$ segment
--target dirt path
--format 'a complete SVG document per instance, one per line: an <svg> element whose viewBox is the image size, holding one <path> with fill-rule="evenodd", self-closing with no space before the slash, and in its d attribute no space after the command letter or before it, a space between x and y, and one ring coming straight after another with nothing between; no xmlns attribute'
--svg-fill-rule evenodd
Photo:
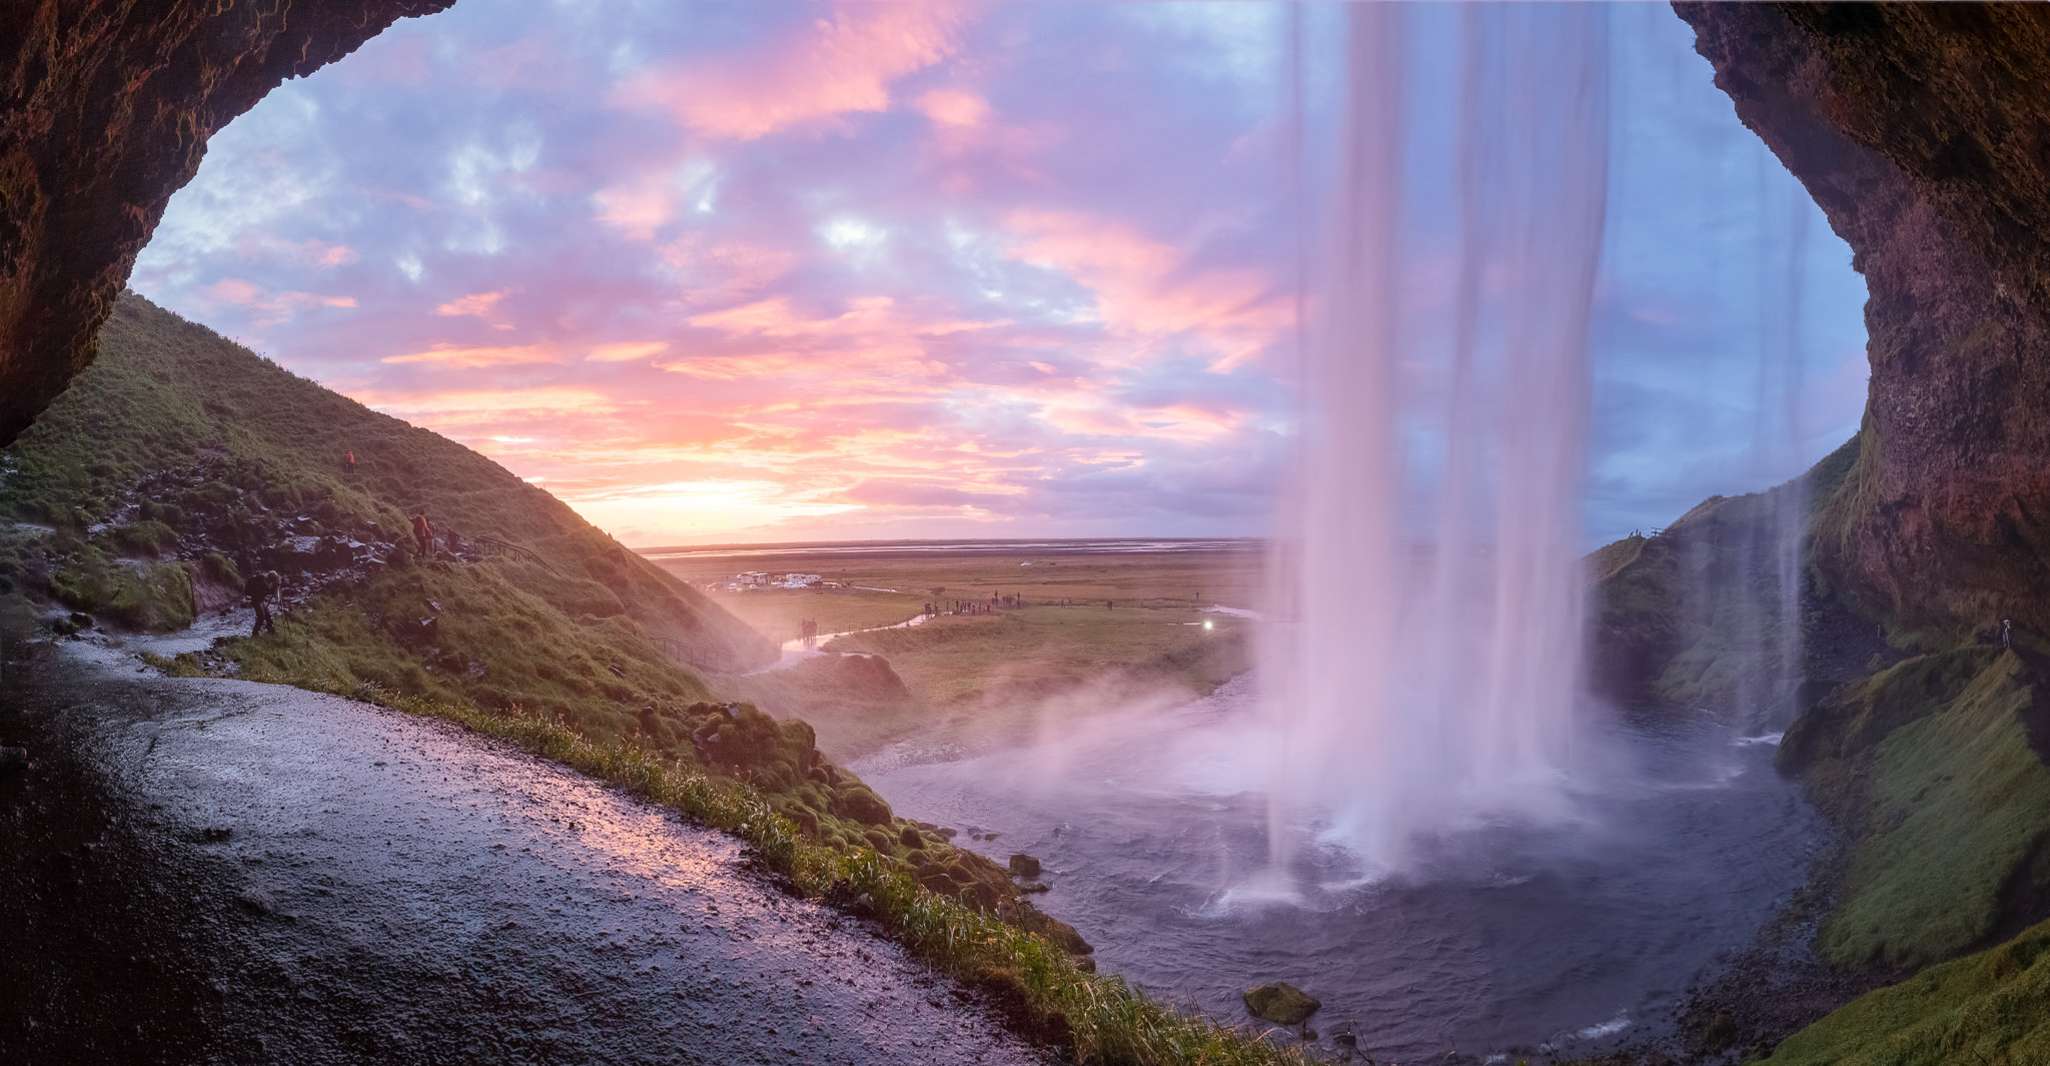
<svg viewBox="0 0 2050 1066"><path fill-rule="evenodd" d="M30 745L34 766L0 783L7 824L32 845L0 856L0 888L28 902L20 931L31 949L0 965L0 993L17 983L30 1001L19 1017L0 1020L0 1061L31 1063L96 1059L118 1049L158 1061L756 1063L1026 1063L1046 1060L955 989L855 920L784 894L745 864L738 844L574 774L445 725L341 699L240 681L164 679L113 653L69 651L24 683L16 666L0 714L0 742Z"/></svg>

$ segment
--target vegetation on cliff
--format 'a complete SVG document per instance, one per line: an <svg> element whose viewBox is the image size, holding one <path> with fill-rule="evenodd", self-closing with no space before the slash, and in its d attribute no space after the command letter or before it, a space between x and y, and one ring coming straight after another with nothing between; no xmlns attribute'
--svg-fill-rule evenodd
<svg viewBox="0 0 2050 1066"><path fill-rule="evenodd" d="M1993 647L1969 646L1908 660L1833 695L1789 730L1781 752L1782 764L1807 773L1816 793L1850 830L1851 842L1839 901L1821 929L1819 949L1838 966L1915 970L1992 942L2036 917L2050 898L2050 767L2031 745L2026 724L2036 712L2038 676L2026 654Z"/></svg>
<svg viewBox="0 0 2050 1066"><path fill-rule="evenodd" d="M1803 555L1801 608L1797 617L1786 617L1778 583L1781 505L1785 494L1799 494L1801 516L1817 514L1840 492L1859 451L1855 437L1795 480L1760 493L1708 499L1653 536L1634 535L1598 549L1588 560L1592 576L1592 667L1596 686L1617 700L1725 710L1741 693L1762 693L1762 679L1780 670L1783 629L1796 628L1805 639L1794 644L1810 654L1800 665L1813 680L1836 682L1859 675L1872 655L1887 651L1869 625L1833 598L1830 583ZM1796 694L1772 694L1783 701Z"/></svg>
<svg viewBox="0 0 2050 1066"><path fill-rule="evenodd" d="M1967 1062L2021 1064L2050 1061L2050 966L2050 923L2046 921L2000 946L1927 969L1906 982L1872 991L1780 1044L1760 1066L1910 1066Z"/></svg>
<svg viewBox="0 0 2050 1066"><path fill-rule="evenodd" d="M1988 1061L2033 1061L2013 1051L2043 1037L2039 1023L2012 1017L2013 1006L2042 989L2042 926L2005 945L1972 957L2050 915L2050 708L2037 694L2049 660L2026 630L2011 651L1992 641L1992 631L1929 625L1925 614L1897 615L1846 574L1840 547L1874 498L1856 460L1873 431L1867 429L1797 482L1809 503L1799 616L1806 682L1777 710L1790 720L1778 756L1782 770L1803 776L1810 795L1844 832L1838 858L1822 870L1814 897L1824 900L1814 946L1823 961L1860 981L1921 974L1858 999L1783 1043L1771 1063L1939 1063L1985 1051ZM1594 653L1600 678L1615 696L1669 708L1722 710L1742 691L1761 692L1742 673L1771 667L1772 627L1788 624L1754 552L1781 486L1765 494L1707 501L1654 538L1635 537L1607 546L1590 558L1596 598Z"/></svg>

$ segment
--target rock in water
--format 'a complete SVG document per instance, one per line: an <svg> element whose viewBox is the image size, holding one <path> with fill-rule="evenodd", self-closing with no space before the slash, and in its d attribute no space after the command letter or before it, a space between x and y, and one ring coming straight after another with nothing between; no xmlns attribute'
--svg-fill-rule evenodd
<svg viewBox="0 0 2050 1066"><path fill-rule="evenodd" d="M1300 1024L1321 1007L1321 1002L1287 982L1270 982L1253 987L1244 993L1243 1000L1249 1012L1256 1017L1279 1025L1292 1026Z"/></svg>
<svg viewBox="0 0 2050 1066"><path fill-rule="evenodd" d="M1035 879L1039 877L1042 871L1042 863L1036 858L1026 853L1013 853L1009 859L1009 869L1013 876L1024 879Z"/></svg>

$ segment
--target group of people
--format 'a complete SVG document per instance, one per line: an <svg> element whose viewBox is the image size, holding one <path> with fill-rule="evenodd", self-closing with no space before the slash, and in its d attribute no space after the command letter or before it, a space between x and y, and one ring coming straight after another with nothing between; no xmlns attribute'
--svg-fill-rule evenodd
<svg viewBox="0 0 2050 1066"><path fill-rule="evenodd" d="M929 601L923 604L923 615L928 616L953 615L979 615L992 614L1001 609L1013 609L1028 606L1028 601L1020 595L992 592L986 600L957 599L950 601Z"/></svg>
<svg viewBox="0 0 2050 1066"><path fill-rule="evenodd" d="M808 650L815 646L818 635L818 625L815 619L803 619L800 623L800 637L803 647Z"/></svg>

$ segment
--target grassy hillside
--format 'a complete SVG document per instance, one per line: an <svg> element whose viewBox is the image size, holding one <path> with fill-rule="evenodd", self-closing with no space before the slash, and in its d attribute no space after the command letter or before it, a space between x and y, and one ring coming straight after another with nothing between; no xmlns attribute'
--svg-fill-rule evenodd
<svg viewBox="0 0 2050 1066"><path fill-rule="evenodd" d="M1868 625L1836 601L1830 581L1804 564L1802 613L1784 618L1777 583L1778 530L1775 516L1786 493L1800 494L1803 514L1813 517L1840 494L1859 451L1855 437L1795 480L1761 493L1707 499L1654 536L1634 535L1597 550L1588 560L1593 582L1592 666L1598 688L1624 701L1725 708L1743 692L1757 693L1777 664L1784 631L1794 627L1804 636L1807 676L1839 682L1862 672L1866 659L1885 648Z"/></svg>
<svg viewBox="0 0 2050 1066"><path fill-rule="evenodd" d="M1931 968L1906 982L1868 993L1780 1044L1763 1066L1939 1066L1952 1063L2022 1066L2050 1062L2050 924L2045 922L1998 947Z"/></svg>
<svg viewBox="0 0 2050 1066"><path fill-rule="evenodd" d="M767 643L699 593L616 543L554 498L473 451L335 394L130 293L119 302L100 335L104 362L85 375L11 448L0 481L0 514L74 534L107 527L84 546L101 557L156 555L183 539L235 554L271 550L280 534L346 532L368 543L406 541L410 514L424 509L439 529L511 542L527 564L516 584L572 619L624 619L688 664L728 669L768 658ZM86 589L67 598L91 609L109 600ZM344 475L341 457L349 449L359 458L357 473ZM82 574L99 564L90 558L61 572Z"/></svg>
<svg viewBox="0 0 2050 1066"><path fill-rule="evenodd" d="M464 713L547 725L604 750L636 750L681 773L709 775L751 788L808 839L828 848L868 851L922 885L1041 931L1071 950L1087 951L1074 931L1029 907L1005 871L980 856L953 848L939 829L903 821L857 778L822 757L805 722L775 720L747 705L714 702L706 671L739 669L771 659L774 647L685 583L617 544L552 497L460 445L360 406L132 295L109 318L99 359L13 448L0 466L0 620L45 620L60 633L88 624L167 630L239 600L241 574L256 566L282 572L288 605L274 634L229 640L164 665L179 672L227 674L392 702L461 707ZM423 508L440 528L497 548L412 557L408 515ZM344 473L341 455L353 448L360 468Z"/></svg>
<svg viewBox="0 0 2050 1066"><path fill-rule="evenodd" d="M1819 948L1837 965L1895 970L1919 968L1985 945L2040 914L2050 895L2050 767L2031 745L2026 723L2035 712L2039 676L2025 655L1977 645L1908 660L1835 694L1791 728L1781 750L1782 765L1803 771L1852 836L1840 899L1822 928Z"/></svg>

